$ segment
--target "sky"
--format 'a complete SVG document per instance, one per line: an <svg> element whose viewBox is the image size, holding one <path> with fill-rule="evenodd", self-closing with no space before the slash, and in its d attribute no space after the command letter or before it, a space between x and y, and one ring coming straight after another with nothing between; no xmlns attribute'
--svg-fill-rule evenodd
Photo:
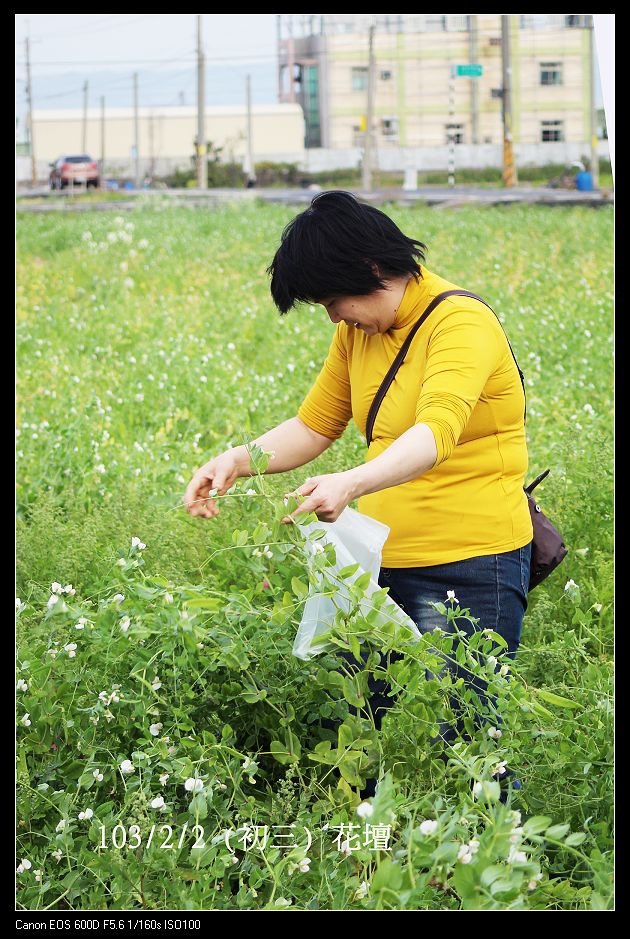
<svg viewBox="0 0 630 939"><path fill-rule="evenodd" d="M26 112L25 37L30 34L34 108L83 108L83 83L88 80L88 106L99 107L102 95L108 107L131 107L133 103L133 71L139 73L139 99L141 106L196 104L196 14L51 14L15 14L16 73L16 116L23 129ZM253 104L275 103L277 99L276 14L202 14L203 43L206 60L206 104L245 104L245 85L247 73L251 75Z"/></svg>

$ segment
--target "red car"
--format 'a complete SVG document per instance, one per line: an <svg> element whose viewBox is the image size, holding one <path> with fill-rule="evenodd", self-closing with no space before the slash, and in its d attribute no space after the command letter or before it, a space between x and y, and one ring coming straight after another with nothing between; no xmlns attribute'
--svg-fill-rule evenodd
<svg viewBox="0 0 630 939"><path fill-rule="evenodd" d="M97 188L100 184L100 180L97 163L88 155L62 155L55 162L50 164L51 170L49 181L51 189L61 190L69 186L84 185L87 189L91 186Z"/></svg>

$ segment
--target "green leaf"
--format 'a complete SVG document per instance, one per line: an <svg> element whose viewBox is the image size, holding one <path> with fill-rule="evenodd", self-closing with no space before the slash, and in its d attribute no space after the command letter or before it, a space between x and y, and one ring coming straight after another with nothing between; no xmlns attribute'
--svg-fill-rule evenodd
<svg viewBox="0 0 630 939"><path fill-rule="evenodd" d="M186 601L185 606L189 609L206 609L215 611L221 609L225 606L225 600L219 598L199 597Z"/></svg>
<svg viewBox="0 0 630 939"><path fill-rule="evenodd" d="M399 866L390 859L386 858L379 866L372 879L371 885L372 893L377 892L385 888L394 891L398 891L401 887L403 883L403 873Z"/></svg>
<svg viewBox="0 0 630 939"><path fill-rule="evenodd" d="M566 833L570 830L570 825L565 823L554 825L548 828L545 833L545 837L558 840L562 839Z"/></svg>
<svg viewBox="0 0 630 939"><path fill-rule="evenodd" d="M569 835L565 840L565 845L573 847L583 843L587 836L585 832L576 832Z"/></svg>
<svg viewBox="0 0 630 939"><path fill-rule="evenodd" d="M196 818L201 820L206 818L208 812L206 796L203 792L201 792L194 795L189 806L189 813Z"/></svg>
<svg viewBox="0 0 630 939"><path fill-rule="evenodd" d="M536 694L545 701L550 704L564 708L578 708L582 705L578 703L548 691L539 689L535 689Z"/></svg>
<svg viewBox="0 0 630 939"><path fill-rule="evenodd" d="M353 582L353 586L361 590L365 590L369 585L372 578L371 572L367 571L362 574Z"/></svg>
<svg viewBox="0 0 630 939"><path fill-rule="evenodd" d="M481 884L484 886L489 887L493 882L506 873L506 868L502 865L492 865L484 869L481 876Z"/></svg>
<svg viewBox="0 0 630 939"><path fill-rule="evenodd" d="M272 740L270 746L270 750L274 758L282 765L287 765L298 761L296 757L288 750L286 745L277 740Z"/></svg>
<svg viewBox="0 0 630 939"><path fill-rule="evenodd" d="M526 821L523 827L523 833L527 838L531 835L540 833L546 830L546 829L552 820L550 817L542 816L534 816Z"/></svg>
<svg viewBox="0 0 630 939"><path fill-rule="evenodd" d="M291 584L293 592L297 597L301 600L306 598L308 594L308 586L296 577L292 577Z"/></svg>
<svg viewBox="0 0 630 939"><path fill-rule="evenodd" d="M360 564L356 563L345 567L340 570L337 576L342 579L345 579L352 576L359 570Z"/></svg>

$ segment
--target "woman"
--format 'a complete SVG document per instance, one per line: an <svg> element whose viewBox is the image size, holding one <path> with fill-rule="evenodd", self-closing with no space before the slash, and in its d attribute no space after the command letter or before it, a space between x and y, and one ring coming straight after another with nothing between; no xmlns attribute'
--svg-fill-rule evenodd
<svg viewBox="0 0 630 939"><path fill-rule="evenodd" d="M456 295L440 302L420 326L378 410L365 463L342 472L312 476L296 492L306 498L294 514L313 512L323 521L333 522L351 501L358 498L358 510L391 528L384 546L379 582L425 633L446 622L431 604L452 597L480 621L478 628L492 628L507 641L510 656L516 655L527 601L532 534L531 521L523 486L527 463L524 392L515 360L497 316L480 300ZM336 328L322 371L295 415L254 441L273 454L267 472L285 472L312 461L341 436L351 417L364 434L371 403L408 333L435 296L458 287L423 267L425 244L405 236L387 215L342 191L323 192L286 227L270 268L272 298L282 314L300 300L323 305ZM250 475L247 448L238 446L209 461L194 476L184 497L191 515L212 518L219 512L209 492L225 493L238 477ZM371 682L371 707L379 727L383 709L391 705L384 682ZM444 723L440 733L447 741L456 731ZM363 794L373 793L372 780Z"/></svg>

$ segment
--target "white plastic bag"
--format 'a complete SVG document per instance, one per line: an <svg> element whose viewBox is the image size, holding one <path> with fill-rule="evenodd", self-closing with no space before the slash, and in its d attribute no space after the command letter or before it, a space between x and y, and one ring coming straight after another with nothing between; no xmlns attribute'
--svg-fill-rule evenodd
<svg viewBox="0 0 630 939"><path fill-rule="evenodd" d="M347 586L368 570L372 577L366 591L366 595L359 603L360 611L367 615L372 608L369 599L374 592L381 589L378 583L381 561L382 549L390 529L385 525L350 508L346 508L335 522L329 523L319 521L302 526L302 531L308 536L306 544L308 556L312 557L322 550L323 545L330 543L335 547L336 565L326 568L326 574L334 574L346 567L358 563L361 567L350 577L339 580L337 590L333 596L324 596L322 591L330 592L330 588L318 572L313 572L317 586L310 584L308 596L292 650L294 655L305 661L333 647L321 638L332 627L337 611L348 612L353 602ZM420 634L415 622L387 595L374 625L377 627L393 620L397 625L407 627L419 640ZM311 540L309 534L322 530L326 531L325 538L315 541Z"/></svg>

